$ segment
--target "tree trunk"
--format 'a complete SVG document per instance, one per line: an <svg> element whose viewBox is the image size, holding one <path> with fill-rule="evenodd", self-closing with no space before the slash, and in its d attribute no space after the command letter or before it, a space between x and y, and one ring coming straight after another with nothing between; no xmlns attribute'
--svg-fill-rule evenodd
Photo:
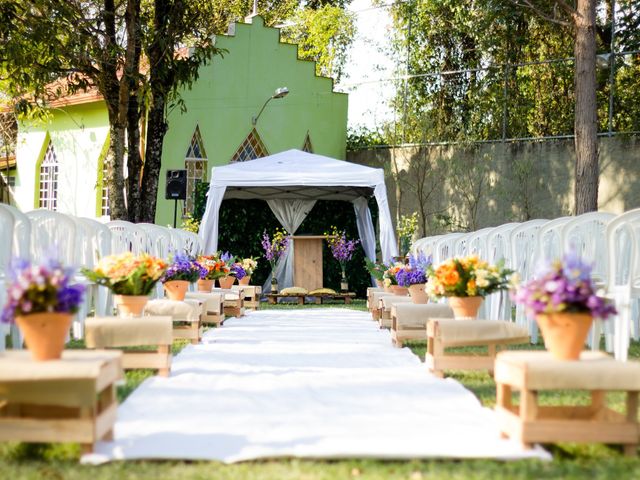
<svg viewBox="0 0 640 480"><path fill-rule="evenodd" d="M574 17L575 25L575 93L576 97L575 110L575 149L576 155L575 178L575 215L587 212L598 210L598 188L599 172L597 142L596 64L596 0L578 0Z"/></svg>
<svg viewBox="0 0 640 480"><path fill-rule="evenodd" d="M120 219L127 220L127 210L125 205L124 188L124 180L123 171L125 144L125 127L117 124L118 123L110 120L110 155L107 156L107 175L103 180L108 188L109 192L109 202L110 218L113 220Z"/></svg>
<svg viewBox="0 0 640 480"><path fill-rule="evenodd" d="M165 119L165 100L163 96L154 96L149 112L148 123L147 141L144 166L142 178L140 212L140 221L145 222L154 223L157 200L159 178L161 166L161 161L164 137L167 130L167 125Z"/></svg>
<svg viewBox="0 0 640 480"><path fill-rule="evenodd" d="M138 95L140 90L140 81L139 76L141 49L140 12L140 0L129 0L127 7L126 21L127 29L126 72L126 78L122 80L127 84L128 94L127 117L128 149L127 168L128 172L127 187L127 197L128 217L130 222L140 222L140 191L142 172L142 165L140 137L140 122L141 114Z"/></svg>

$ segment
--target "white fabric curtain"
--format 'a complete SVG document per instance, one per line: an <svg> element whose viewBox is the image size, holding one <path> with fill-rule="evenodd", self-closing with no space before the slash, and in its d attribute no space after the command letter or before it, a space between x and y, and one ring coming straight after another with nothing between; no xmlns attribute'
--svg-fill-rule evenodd
<svg viewBox="0 0 640 480"><path fill-rule="evenodd" d="M384 182L381 182L375 186L374 193L378 206L379 214L380 236L380 241L382 257L383 262L389 262L393 257L398 255L398 251L392 222Z"/></svg>
<svg viewBox="0 0 640 480"><path fill-rule="evenodd" d="M218 242L219 220L219 210L226 190L226 186L214 186L212 185L207 194L207 202L206 207L199 230L199 235L204 246L203 254L209 255L217 251Z"/></svg>
<svg viewBox="0 0 640 480"><path fill-rule="evenodd" d="M275 199L266 201L278 220L284 228L290 235L294 234L307 216L315 204L317 200L299 200ZM292 241L284 255L278 260L275 272L279 288L285 288L293 286L294 252L294 242ZM264 292L270 291L271 274L270 274L262 288Z"/></svg>
<svg viewBox="0 0 640 480"><path fill-rule="evenodd" d="M365 255L371 261L375 262L376 253L375 232L367 199L363 197L361 197L353 201L354 208L358 233ZM375 285L373 277L371 279L372 285Z"/></svg>

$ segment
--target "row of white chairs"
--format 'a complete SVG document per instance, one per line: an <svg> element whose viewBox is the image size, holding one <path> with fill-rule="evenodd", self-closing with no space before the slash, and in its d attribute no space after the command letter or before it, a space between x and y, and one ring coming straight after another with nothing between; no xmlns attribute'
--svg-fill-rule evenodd
<svg viewBox="0 0 640 480"><path fill-rule="evenodd" d="M13 257L36 260L48 257L58 258L63 264L77 269L81 267L93 268L100 258L113 254L129 251L138 254L144 252L166 259L171 252L186 252L192 256L203 252L203 245L199 236L194 233L145 223L134 224L126 221L111 221L104 223L94 219L77 217L43 209L34 210L24 213L12 206L0 203L0 307L5 305L6 289L4 282ZM111 301L107 290L87 281L81 274L76 280L87 285L88 293L78 315L79 322L74 323L75 336L82 336L83 320L93 304L97 315L107 315ZM12 329L14 344L21 344L17 329ZM0 326L0 349L4 348L4 331ZM160 284L155 296L163 296Z"/></svg>
<svg viewBox="0 0 640 480"><path fill-rule="evenodd" d="M412 252L432 255L435 265L453 256L474 254L492 263L504 258L505 265L519 273L524 282L534 277L538 264L559 258L571 248L583 259L593 265L592 278L600 288L601 294L608 296L614 300L619 313L612 321L602 322L596 321L589 339L592 348L598 348L601 334L604 328L606 349L615 352L615 357L626 361L630 338L640 339L640 321L638 313L638 300L640 296L640 208L617 215L605 212L593 212L573 217L563 217L551 220L538 219L520 223L511 223L467 233L458 232L419 239L412 246ZM493 319L512 320L512 306L507 294L503 292L490 296L485 303L485 315ZM532 335L532 341L537 341L537 329L534 322L527 321L523 307L518 304L515 314L515 321L522 325L528 324Z"/></svg>

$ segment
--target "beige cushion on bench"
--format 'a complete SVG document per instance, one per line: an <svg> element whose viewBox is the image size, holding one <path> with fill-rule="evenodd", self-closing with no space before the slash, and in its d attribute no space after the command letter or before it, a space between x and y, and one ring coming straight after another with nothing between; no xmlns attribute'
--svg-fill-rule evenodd
<svg viewBox="0 0 640 480"><path fill-rule="evenodd" d="M371 294L369 298L371 303L372 308L378 308L380 298L388 296L395 296L395 295L389 292L381 291L377 291L375 292L371 292Z"/></svg>
<svg viewBox="0 0 640 480"><path fill-rule="evenodd" d="M174 321L185 321L189 322L198 321L201 311L200 301L193 299L186 299L183 301L178 301L163 299L159 299L155 300L150 300L145 307L145 315L150 315L171 316Z"/></svg>
<svg viewBox="0 0 640 480"><path fill-rule="evenodd" d="M255 297L262 293L262 287L260 286L246 285L248 286L240 285L233 285L231 290L238 291L242 291L242 295L246 298L247 297Z"/></svg>
<svg viewBox="0 0 640 480"><path fill-rule="evenodd" d="M398 328L409 329L424 330L429 319L434 318L453 318L453 312L449 306L445 304L439 304L435 303L427 304L418 304L406 303L394 303L391 308L391 315L396 318Z"/></svg>
<svg viewBox="0 0 640 480"><path fill-rule="evenodd" d="M574 389L640 391L640 362L635 361L621 362L615 360L603 352L582 352L580 361L567 361L554 359L549 352L523 351L500 352L496 363L495 376L496 382L501 383L508 378L513 386L521 388L525 386L530 390ZM516 379L515 386L512 379Z"/></svg>
<svg viewBox="0 0 640 480"><path fill-rule="evenodd" d="M526 328L518 326L513 323L505 321L487 320L471 320L437 319L432 318L427 325L427 330L428 336L438 338L445 347L482 345L508 340L524 339L522 341L528 340L529 336Z"/></svg>
<svg viewBox="0 0 640 480"><path fill-rule="evenodd" d="M192 292L187 292L185 298L202 302L202 307L203 311L207 313L218 314L222 311L222 294L218 293Z"/></svg>
<svg viewBox="0 0 640 480"><path fill-rule="evenodd" d="M173 340L172 333L172 318L168 316L146 316L130 318L110 317L88 317L85 322L85 341L87 348L125 347L130 346L153 345L171 345Z"/></svg>
<svg viewBox="0 0 640 480"><path fill-rule="evenodd" d="M380 297L379 302L382 307L385 311L390 312L391 308L394 304L405 303L412 303L411 297L407 296L392 295L390 296L386 296Z"/></svg>

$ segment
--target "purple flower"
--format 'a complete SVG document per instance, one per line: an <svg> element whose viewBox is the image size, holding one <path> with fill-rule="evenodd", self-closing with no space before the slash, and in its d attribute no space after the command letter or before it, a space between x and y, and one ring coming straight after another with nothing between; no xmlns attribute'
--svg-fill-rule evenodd
<svg viewBox="0 0 640 480"><path fill-rule="evenodd" d="M573 252L568 252L562 260L544 264L542 268L538 269L534 278L511 294L516 303L524 305L528 315L532 317L538 314L547 313L570 312L587 312L598 318L605 319L611 315L617 313L615 308L608 300L596 295L596 287L591 278L591 266L585 263Z"/></svg>
<svg viewBox="0 0 640 480"><path fill-rule="evenodd" d="M290 239L285 232L277 231L271 239L265 230L263 233L261 244L265 252L264 256L267 261L271 264L272 268L275 268L275 264L280 257L287 251Z"/></svg>
<svg viewBox="0 0 640 480"><path fill-rule="evenodd" d="M207 272L205 268L201 265L192 257L184 253L174 253L171 263L160 280L163 283L174 280L179 280L188 281L192 283L205 276Z"/></svg>
<svg viewBox="0 0 640 480"><path fill-rule="evenodd" d="M360 241L358 240L347 240L345 231L339 232L334 228L333 233L334 237L328 237L329 247L334 258L342 264L343 270L346 263L351 259L356 248Z"/></svg>
<svg viewBox="0 0 640 480"><path fill-rule="evenodd" d="M246 276L246 272L240 263L235 263L231 266L230 270L230 274L234 276L239 280L243 279Z"/></svg>
<svg viewBox="0 0 640 480"><path fill-rule="evenodd" d="M72 269L64 268L59 261L48 257L41 265L34 265L23 259L14 259L7 276L7 288L8 298L0 316L0 322L5 323L12 323L15 317L24 314L47 312L70 313L76 313L82 301L85 289L83 285L69 285L74 273Z"/></svg>

